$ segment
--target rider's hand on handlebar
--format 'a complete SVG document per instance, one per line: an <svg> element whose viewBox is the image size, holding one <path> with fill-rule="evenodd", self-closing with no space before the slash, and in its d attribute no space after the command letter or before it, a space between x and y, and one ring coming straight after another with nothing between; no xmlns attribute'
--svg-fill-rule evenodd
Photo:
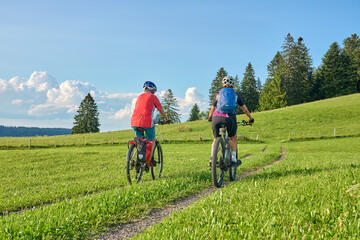
<svg viewBox="0 0 360 240"><path fill-rule="evenodd" d="M249 120L248 122L251 126L254 122L254 118L253 118Z"/></svg>
<svg viewBox="0 0 360 240"><path fill-rule="evenodd" d="M208 120L210 122L212 122L212 117L209 117Z"/></svg>
<svg viewBox="0 0 360 240"><path fill-rule="evenodd" d="M166 122L165 120L165 124L170 124L171 122L171 120L169 118Z"/></svg>

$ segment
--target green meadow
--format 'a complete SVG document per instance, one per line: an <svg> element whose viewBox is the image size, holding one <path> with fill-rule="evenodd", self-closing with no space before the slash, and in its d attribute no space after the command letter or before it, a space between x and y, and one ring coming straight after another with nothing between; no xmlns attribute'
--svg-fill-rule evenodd
<svg viewBox="0 0 360 240"><path fill-rule="evenodd" d="M144 239L257 239L261 238L316 239L331 238L360 239L360 127L360 94L346 96L264 112L254 113L255 126L238 127L239 157L248 156L238 170L238 175L276 161L282 155L281 148L286 148L286 158L278 163L267 167L252 175L231 183L195 203L184 210L173 214L161 223L149 228L135 238ZM134 137L131 130L103 133L48 137L20 138L0 138L0 239L77 239L94 238L110 227L144 217L152 208L160 208L176 200L212 187L211 174L208 168L212 138L211 125L206 120L157 127L157 136L162 144L164 155L164 170L162 179L151 181L147 173L140 184L129 185L125 174L127 142ZM245 119L244 115L239 115L238 120Z"/></svg>

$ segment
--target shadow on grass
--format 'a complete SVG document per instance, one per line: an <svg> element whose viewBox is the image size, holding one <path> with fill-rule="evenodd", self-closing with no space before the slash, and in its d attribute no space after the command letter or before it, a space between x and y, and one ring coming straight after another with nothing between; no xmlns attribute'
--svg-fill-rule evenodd
<svg viewBox="0 0 360 240"><path fill-rule="evenodd" d="M340 167L342 168L336 167L312 168L300 168L287 171L280 170L272 171L262 171L247 178L249 180L259 180L276 179L289 176L309 176L317 173L326 172L332 172L332 171L348 169L350 170L356 168L360 168L360 164L354 164L352 163L347 165Z"/></svg>
<svg viewBox="0 0 360 240"><path fill-rule="evenodd" d="M356 138L360 137L360 134L351 134L347 135L337 136L332 136L314 137L308 137L292 138L289 140L285 140L281 142L300 142L311 141L324 140L335 139L352 138Z"/></svg>

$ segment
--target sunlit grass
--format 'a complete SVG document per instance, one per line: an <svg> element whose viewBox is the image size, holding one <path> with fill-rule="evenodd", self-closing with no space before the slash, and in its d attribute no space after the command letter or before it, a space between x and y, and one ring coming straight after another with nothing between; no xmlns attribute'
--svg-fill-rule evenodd
<svg viewBox="0 0 360 240"><path fill-rule="evenodd" d="M239 181L235 182L203 199L183 211L175 213L164 221L139 235L135 239L260 239L265 238L284 239L360 239L360 196L351 192L359 188L360 180L359 138L350 138L348 139L324 140L315 142L295 143L286 144L287 152L287 158L280 163Z"/></svg>

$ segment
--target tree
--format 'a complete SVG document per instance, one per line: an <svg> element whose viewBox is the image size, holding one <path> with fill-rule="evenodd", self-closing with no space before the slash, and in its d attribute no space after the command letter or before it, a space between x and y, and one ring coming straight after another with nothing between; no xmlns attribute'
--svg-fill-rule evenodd
<svg viewBox="0 0 360 240"><path fill-rule="evenodd" d="M171 122L176 123L180 123L180 114L177 112L179 111L178 108L179 106L177 101L173 94L171 89L168 89L162 98L162 102L161 103L164 111Z"/></svg>
<svg viewBox="0 0 360 240"><path fill-rule="evenodd" d="M356 89L357 87L357 92L360 92L360 40L358 35L356 34L352 34L351 37L346 38L343 43L344 43L344 49L346 53L350 58L351 61L353 65L357 75L357 84Z"/></svg>
<svg viewBox="0 0 360 240"><path fill-rule="evenodd" d="M197 104L195 102L195 104L191 110L189 118L187 121L195 121L200 119L200 110Z"/></svg>
<svg viewBox="0 0 360 240"><path fill-rule="evenodd" d="M283 60L281 68L283 72L283 76L282 87L287 94L286 96L288 105L298 104L303 102L310 101L310 93L313 86L312 79L312 60L309 51L306 47L303 42L303 38L300 37L296 43L293 38L289 33L286 37L284 43L282 47L283 51L281 53Z"/></svg>
<svg viewBox="0 0 360 240"><path fill-rule="evenodd" d="M219 92L222 87L222 79L229 74L223 69L225 68L221 67L217 73L216 78L212 80L211 87L209 90L209 95L210 107L211 107L213 99L214 99L215 95L219 93Z"/></svg>
<svg viewBox="0 0 360 240"><path fill-rule="evenodd" d="M100 132L99 127L100 125L98 116L99 116L96 103L90 93L88 93L88 94L83 100L80 105L78 110L78 114L74 117L75 120L74 125L72 129L72 134L87 133L91 133Z"/></svg>
<svg viewBox="0 0 360 240"><path fill-rule="evenodd" d="M273 79L268 79L260 96L259 103L260 107L260 111L262 111L280 108L284 107L287 105L286 98L286 92L283 92L282 88L281 87L281 76L280 74L276 74Z"/></svg>
<svg viewBox="0 0 360 240"><path fill-rule="evenodd" d="M319 71L319 77L322 77L319 81L323 82L320 88L320 93L324 98L328 98L345 95L357 92L357 78L355 68L346 52L340 48L340 47L336 41L329 47L331 48L327 51L322 59L322 65Z"/></svg>
<svg viewBox="0 0 360 240"><path fill-rule="evenodd" d="M286 97L286 93L284 90L283 83L284 71L282 67L284 66L283 62L283 58L280 52L277 52L274 57L268 65L267 67L268 73L268 77L265 83L264 87L261 92L259 100L259 107L261 111L275 109L287 106Z"/></svg>
<svg viewBox="0 0 360 240"><path fill-rule="evenodd" d="M255 111L258 107L259 103L259 94L257 90L257 82L255 78L255 73L253 69L252 64L249 62L245 70L244 77L241 84L241 95L244 100L249 111L251 112Z"/></svg>

